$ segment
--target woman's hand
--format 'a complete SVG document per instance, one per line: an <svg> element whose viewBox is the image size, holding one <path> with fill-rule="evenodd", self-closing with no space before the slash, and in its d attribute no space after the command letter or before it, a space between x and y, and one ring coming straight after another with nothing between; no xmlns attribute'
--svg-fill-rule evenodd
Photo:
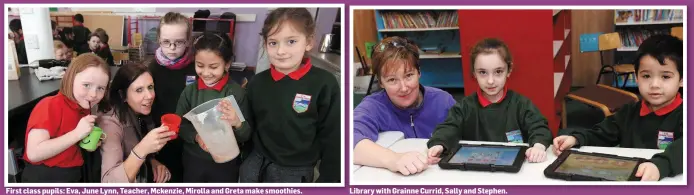
<svg viewBox="0 0 694 195"><path fill-rule="evenodd" d="M154 159L152 159L151 162L153 170L154 182L157 183L164 183L170 180L171 179L171 175L167 167L158 161Z"/></svg>
<svg viewBox="0 0 694 195"><path fill-rule="evenodd" d="M138 152L143 152L137 155L145 155L143 157L149 154L154 153L160 150L171 138L175 133L168 130L168 127L162 126L152 130L148 133L145 136L135 147Z"/></svg>

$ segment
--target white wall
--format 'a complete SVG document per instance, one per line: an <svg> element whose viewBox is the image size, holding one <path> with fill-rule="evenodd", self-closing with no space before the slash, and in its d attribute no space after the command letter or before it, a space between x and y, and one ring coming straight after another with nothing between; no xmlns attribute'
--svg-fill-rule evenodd
<svg viewBox="0 0 694 195"><path fill-rule="evenodd" d="M49 9L47 8L20 8L20 18L22 25L22 29L23 31L28 64L37 60L48 59L54 59L55 57L53 46L53 41Z"/></svg>

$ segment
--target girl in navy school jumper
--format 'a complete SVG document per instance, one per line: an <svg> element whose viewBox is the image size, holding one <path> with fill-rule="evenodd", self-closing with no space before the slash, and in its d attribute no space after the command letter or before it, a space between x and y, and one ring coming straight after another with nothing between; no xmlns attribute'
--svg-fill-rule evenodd
<svg viewBox="0 0 694 195"><path fill-rule="evenodd" d="M310 58L306 58L306 53L312 50L315 33L315 22L306 8L280 8L272 11L266 19L261 33L272 68L255 75L247 87L248 117L252 130L253 151L243 163L241 169L241 182L284 182L297 183L314 181L314 168L320 159L318 182L340 183L340 138L340 88L334 75L324 70L311 65Z"/></svg>
<svg viewBox="0 0 694 195"><path fill-rule="evenodd" d="M471 60L473 76L478 82L480 89L477 93L466 97L451 109L445 122L438 125L432 137L427 144L429 148L429 162L433 164L441 161L441 154L455 149L460 140L529 143L530 148L525 153L528 162L542 162L546 160L546 150L552 140L552 135L548 127L547 121L534 104L527 98L518 93L507 89L506 82L512 71L512 59L510 51L504 42L498 39L490 38L479 42L472 48Z"/></svg>
<svg viewBox="0 0 694 195"><path fill-rule="evenodd" d="M159 48L156 49L154 60L151 61L148 66L154 80L156 96L152 107L151 116L156 126L161 126L160 120L162 115L176 112L178 100L185 87L190 84L194 83L197 77L191 51L191 27L189 18L175 12L170 12L161 18L157 30ZM158 153L155 158L168 167L172 175L170 182L174 183L181 182L184 170L182 163L183 142L182 139L175 139L168 142Z"/></svg>
<svg viewBox="0 0 694 195"><path fill-rule="evenodd" d="M245 100L245 91L229 77L228 72L232 62L232 43L227 34L222 34L207 32L196 38L193 44L195 59L195 69L199 77L193 84L186 86L179 98L176 114L183 116L194 108L208 101L233 95L238 105L243 105ZM239 182L239 168L241 161L241 155L230 161L223 163L217 163L213 160L213 156L208 152L206 145L193 126L187 119L183 119L180 129L180 136L184 140L183 161L184 168L183 181L193 183L206 183ZM250 126L245 122L241 122L236 112L231 107L231 102L225 100L218 103L223 114L219 120L225 120L234 130L234 134L238 144L246 142L250 135Z"/></svg>

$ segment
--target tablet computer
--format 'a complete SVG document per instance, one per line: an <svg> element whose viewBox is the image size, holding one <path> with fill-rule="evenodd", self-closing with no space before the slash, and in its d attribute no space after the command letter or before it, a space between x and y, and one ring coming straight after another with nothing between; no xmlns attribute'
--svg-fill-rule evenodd
<svg viewBox="0 0 694 195"><path fill-rule="evenodd" d="M525 152L528 147L524 146L485 145L460 144L459 147L449 153L440 160L439 165L442 169L455 169L464 170L485 171L496 172L494 171L511 172L515 173L519 171L525 159Z"/></svg>
<svg viewBox="0 0 694 195"><path fill-rule="evenodd" d="M573 150L569 150L564 152L549 166L544 171L545 176L549 178L560 179L572 181L637 181L641 179L635 176L639 165L648 160L641 158L633 158L607 154L583 152Z"/></svg>

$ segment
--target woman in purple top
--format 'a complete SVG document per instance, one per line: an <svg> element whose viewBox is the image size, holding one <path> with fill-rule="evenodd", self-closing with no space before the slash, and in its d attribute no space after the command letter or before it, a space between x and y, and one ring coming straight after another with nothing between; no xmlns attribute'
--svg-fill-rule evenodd
<svg viewBox="0 0 694 195"><path fill-rule="evenodd" d="M406 175L414 174L423 171L428 166L425 154L418 152L396 153L375 143L378 138L379 132L390 131L399 131L404 133L406 138L430 138L435 127L444 121L450 108L456 103L450 94L437 88L425 87L419 84L420 72L418 47L407 39L398 37L391 37L383 39L375 48L372 59L374 74L379 80L379 84L384 90L365 97L359 105L354 109L354 163L360 165L385 168Z"/></svg>

